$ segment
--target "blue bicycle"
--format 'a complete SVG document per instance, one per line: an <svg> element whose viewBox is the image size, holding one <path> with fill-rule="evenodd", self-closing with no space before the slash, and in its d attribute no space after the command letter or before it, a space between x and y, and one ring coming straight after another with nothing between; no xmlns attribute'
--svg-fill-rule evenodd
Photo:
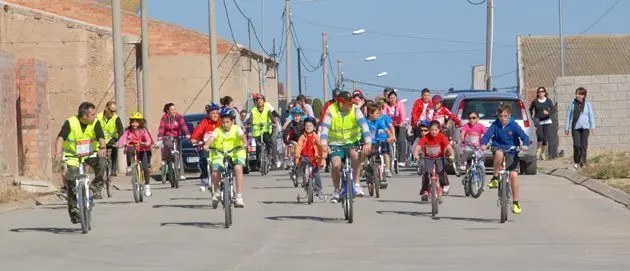
<svg viewBox="0 0 630 271"><path fill-rule="evenodd" d="M485 180L485 175L484 156L483 152L480 147L475 146L471 146L472 154L470 158L467 162L466 171L463 180L464 190L466 196L471 196L474 198L479 198L484 190Z"/></svg>
<svg viewBox="0 0 630 271"><path fill-rule="evenodd" d="M506 155L511 155L516 154L520 151L520 147L514 146L507 149L501 149L493 148L494 151L501 151L504 153L499 174L498 199L497 203L500 208L500 223L506 223L508 216L508 209L511 202L512 194L510 180L509 175L510 171L506 168Z"/></svg>
<svg viewBox="0 0 630 271"><path fill-rule="evenodd" d="M353 203L355 194L354 191L354 174L351 163L350 152L353 149L358 151L358 147L343 147L338 149L340 149L344 152L345 158L344 164L341 170L341 192L339 200L341 204L344 211L344 216L348 223L353 223Z"/></svg>

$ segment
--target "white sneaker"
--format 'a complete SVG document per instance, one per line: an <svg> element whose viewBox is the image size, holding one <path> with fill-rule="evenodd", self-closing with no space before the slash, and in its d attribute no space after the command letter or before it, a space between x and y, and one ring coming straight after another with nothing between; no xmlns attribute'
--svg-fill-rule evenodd
<svg viewBox="0 0 630 271"><path fill-rule="evenodd" d="M580 167L579 164L575 163L577 164L574 164L574 168L577 170L579 170Z"/></svg>
<svg viewBox="0 0 630 271"><path fill-rule="evenodd" d="M204 185L200 185L199 188L200 193L201 192L205 192L206 190L206 186Z"/></svg>
<svg viewBox="0 0 630 271"><path fill-rule="evenodd" d="M340 196L340 191L335 191L332 196L330 200L331 203L338 203Z"/></svg>
<svg viewBox="0 0 630 271"><path fill-rule="evenodd" d="M363 196L365 195L360 184L355 184L354 188L354 192L356 196Z"/></svg>
<svg viewBox="0 0 630 271"><path fill-rule="evenodd" d="M389 170L385 170L385 176L388 177L392 177L392 172Z"/></svg>
<svg viewBox="0 0 630 271"><path fill-rule="evenodd" d="M460 165L460 170L463 171L467 170L466 169L466 166L462 165L461 167Z"/></svg>
<svg viewBox="0 0 630 271"><path fill-rule="evenodd" d="M444 194L448 194L450 189L450 186L446 185L448 186L444 186L442 191Z"/></svg>
<svg viewBox="0 0 630 271"><path fill-rule="evenodd" d="M148 185L145 185L145 196L147 197L151 197L152 195L150 188L150 185L146 184Z"/></svg>
<svg viewBox="0 0 630 271"><path fill-rule="evenodd" d="M186 181L186 177L182 175L180 176L180 180L184 181L185 179Z"/></svg>
<svg viewBox="0 0 630 271"><path fill-rule="evenodd" d="M405 165L405 163L404 162L400 162L398 163L399 167L404 167Z"/></svg>
<svg viewBox="0 0 630 271"><path fill-rule="evenodd" d="M200 185L199 189L201 192L205 192L209 185L209 179L207 178L202 178L200 182Z"/></svg>
<svg viewBox="0 0 630 271"><path fill-rule="evenodd" d="M127 167L126 169L126 173L131 173L132 169L131 167Z"/></svg>
<svg viewBox="0 0 630 271"><path fill-rule="evenodd" d="M282 164L282 162L281 161L277 161L276 164L276 168L281 168Z"/></svg>
<svg viewBox="0 0 630 271"><path fill-rule="evenodd" d="M243 208L244 206L242 194L236 194L235 201L234 205L235 205L236 208Z"/></svg>

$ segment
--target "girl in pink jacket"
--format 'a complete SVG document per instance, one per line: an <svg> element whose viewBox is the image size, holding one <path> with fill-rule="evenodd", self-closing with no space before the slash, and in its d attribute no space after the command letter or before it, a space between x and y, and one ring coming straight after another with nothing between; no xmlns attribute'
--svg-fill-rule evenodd
<svg viewBox="0 0 630 271"><path fill-rule="evenodd" d="M145 128L146 122L141 113L135 112L131 114L129 121L129 125L119 139L118 144L118 148L124 148L127 157L127 161L135 161L134 153L139 161L144 171L145 185L145 196L149 197L151 194L149 182L150 180L150 172L151 158L152 154L151 149L154 143L151 135L147 129Z"/></svg>

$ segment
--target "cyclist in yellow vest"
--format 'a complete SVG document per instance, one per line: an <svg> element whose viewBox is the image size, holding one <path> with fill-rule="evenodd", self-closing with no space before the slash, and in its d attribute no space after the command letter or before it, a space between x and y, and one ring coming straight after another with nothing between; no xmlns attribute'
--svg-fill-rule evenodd
<svg viewBox="0 0 630 271"><path fill-rule="evenodd" d="M76 202L75 180L78 173L79 160L75 156L89 156L98 150L98 157L85 159L85 164L91 166L95 173L95 177L93 181L90 185L94 198L98 199L102 198L101 193L104 182L103 177L103 168L104 162L103 158L106 154L106 144L103 130L100 124L96 119L95 105L88 102L84 102L79 106L78 115L68 118L64 123L58 135L56 143L56 157L59 162L66 157L67 170L63 175L67 193L68 210L72 223L79 223L79 215Z"/></svg>
<svg viewBox="0 0 630 271"><path fill-rule="evenodd" d="M252 136L255 138L257 147L256 152L257 153L256 157L260 157L260 147L262 143L260 140L261 133L268 153L267 157L271 157L273 148L272 141L272 122L278 122L279 115L271 105L265 101L265 96L261 94L255 93L253 96L253 100L255 104L250 110L250 117L249 121L251 125Z"/></svg>
<svg viewBox="0 0 630 271"><path fill-rule="evenodd" d="M111 150L110 158L111 162L111 176L117 176L117 149L116 144L119 138L124 132L124 127L122 122L120 118L116 115L117 110L116 101L108 101L103 112L99 113L96 118L99 121L104 133L105 139L107 146L107 150ZM130 161L127 161L128 167L130 166Z"/></svg>
<svg viewBox="0 0 630 271"><path fill-rule="evenodd" d="M332 165L332 169L331 173L335 190L330 202L336 203L339 199L340 193L340 172L342 165L342 160L347 158L345 153L342 148L347 147L358 147L362 138L365 144L363 148L364 155L370 153L372 149L370 131L366 120L359 107L352 102L352 96L348 91L343 91L335 98L335 102L329 106L323 120L321 125L320 136L322 145L330 154ZM349 152L354 175L355 184L354 189L355 195L360 196L364 195L359 182L360 164L359 152L355 149L351 149Z"/></svg>
<svg viewBox="0 0 630 271"><path fill-rule="evenodd" d="M228 151L235 150L229 155L234 165L235 183L236 194L235 201L235 207L240 208L244 207L242 194L243 188L243 167L246 162L246 157L247 139L245 134L239 125L235 125L236 111L229 108L222 108L219 113L221 118L221 126L213 130L206 145L206 149L211 148L222 151ZM218 203L220 197L219 184L224 156L222 154L210 149L210 156L212 167L212 181L215 191L212 198L213 203Z"/></svg>

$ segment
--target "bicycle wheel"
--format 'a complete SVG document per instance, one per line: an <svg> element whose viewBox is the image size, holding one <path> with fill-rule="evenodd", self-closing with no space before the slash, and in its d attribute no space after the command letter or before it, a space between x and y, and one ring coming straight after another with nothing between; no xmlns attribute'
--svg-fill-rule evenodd
<svg viewBox="0 0 630 271"><path fill-rule="evenodd" d="M380 165L372 165L372 178L373 182L374 192L376 198L380 198L380 191L381 179L383 175L383 173L382 169Z"/></svg>
<svg viewBox="0 0 630 271"><path fill-rule="evenodd" d="M484 191L485 177L485 173L483 167L482 167L478 165L473 165L474 168L473 173L470 177L470 184L471 196L474 198L479 198L483 192Z"/></svg>
<svg viewBox="0 0 630 271"><path fill-rule="evenodd" d="M229 190L229 185L226 184L228 180L224 180L223 191L222 190L223 198L223 203L225 218L224 228L229 228L231 219L231 193Z"/></svg>
<svg viewBox="0 0 630 271"><path fill-rule="evenodd" d="M353 204L354 198L353 193L354 195L353 186L354 184L352 180L352 176L346 176L347 181L346 182L346 196L345 196L347 203L348 223L353 223Z"/></svg>
<svg viewBox="0 0 630 271"><path fill-rule="evenodd" d="M139 202L143 202L145 190L144 183L144 173L140 165L138 163L137 168L137 170L138 174L137 179L139 191L138 196L139 194Z"/></svg>
<svg viewBox="0 0 630 271"><path fill-rule="evenodd" d="M295 188L297 188L299 185L298 177L297 174L297 170L293 166L290 170L290 178L292 181Z"/></svg>
<svg viewBox="0 0 630 271"><path fill-rule="evenodd" d="M465 196L471 196L472 175L471 169L468 169L464 174L463 180L462 180L464 188Z"/></svg>
<svg viewBox="0 0 630 271"><path fill-rule="evenodd" d="M431 180L431 198L432 212L432 216L436 216L438 214L439 210L438 195L438 191L437 180ZM434 178L436 177L431 177Z"/></svg>
<svg viewBox="0 0 630 271"><path fill-rule="evenodd" d="M307 185L307 198L308 204L312 204L314 201L314 181L311 175L312 169L310 165L306 167L304 174Z"/></svg>
<svg viewBox="0 0 630 271"><path fill-rule="evenodd" d="M133 166L132 169L132 191L135 203L139 203L141 201L140 198L140 189L138 179L138 174L139 176L138 170L136 166Z"/></svg>
<svg viewBox="0 0 630 271"><path fill-rule="evenodd" d="M500 178L499 186L498 193L499 191L500 203L500 223L504 223L507 221L508 215L508 206L509 204L507 182L507 174L502 174Z"/></svg>
<svg viewBox="0 0 630 271"><path fill-rule="evenodd" d="M178 189L179 187L179 183L181 174L180 169L179 167L174 164L177 163L178 159L176 156L175 161L176 162L171 162L172 181L172 187Z"/></svg>
<svg viewBox="0 0 630 271"><path fill-rule="evenodd" d="M111 164L108 162L106 162L105 174L104 178L105 182L106 190L108 198L111 198L113 194L113 192L110 175Z"/></svg>
<svg viewBox="0 0 630 271"><path fill-rule="evenodd" d="M265 176L267 173L267 153L265 148L261 146L260 159L260 172L262 176Z"/></svg>
<svg viewBox="0 0 630 271"><path fill-rule="evenodd" d="M87 213L87 195L85 194L86 188L85 189L85 184L83 181L77 180L78 184L76 189L77 189L76 193L77 199L77 206L79 210L79 215L82 233L84 234L88 233L89 229L88 228L88 224L86 215ZM67 188L70 189L72 188Z"/></svg>
<svg viewBox="0 0 630 271"><path fill-rule="evenodd" d="M87 196L85 197L83 197L84 209L85 215L84 213L85 223L89 232L91 229L91 212L92 206L90 203L91 194L89 189L90 188L86 189Z"/></svg>
<svg viewBox="0 0 630 271"><path fill-rule="evenodd" d="M169 166L168 168L168 163L164 163L164 165L162 165L161 172L161 180L162 184L165 184L167 182L168 176Z"/></svg>
<svg viewBox="0 0 630 271"><path fill-rule="evenodd" d="M399 174L398 155L397 144L395 143L393 144L391 144L391 167L390 167L393 171L394 174Z"/></svg>

